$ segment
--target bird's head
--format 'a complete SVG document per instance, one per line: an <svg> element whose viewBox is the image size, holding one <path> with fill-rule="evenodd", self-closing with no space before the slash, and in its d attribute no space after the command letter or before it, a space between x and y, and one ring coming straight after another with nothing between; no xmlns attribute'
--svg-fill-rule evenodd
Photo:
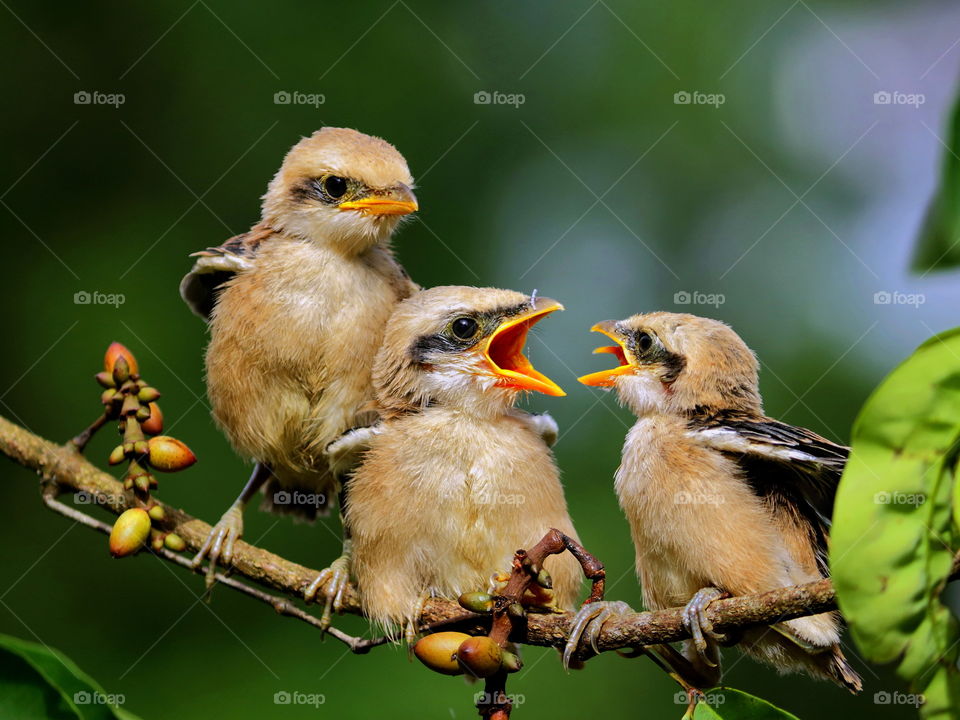
<svg viewBox="0 0 960 720"><path fill-rule="evenodd" d="M400 303L388 322L382 347L375 362L374 380L378 401L387 412L400 412L437 404L485 413L501 412L515 401L518 391L535 391L554 396L566 394L558 385L535 369L523 352L527 335L531 327L550 313L564 308L554 300L501 289L448 286L424 290Z"/></svg>
<svg viewBox="0 0 960 720"><path fill-rule="evenodd" d="M263 198L263 220L276 229L309 240L329 244L346 253L357 254L378 243L387 242L401 219L419 208L412 189L414 182L404 157L389 142L351 129L326 127L301 140L290 149Z"/></svg>
<svg viewBox="0 0 960 720"><path fill-rule="evenodd" d="M730 410L758 413L762 410L758 386L758 365L754 354L731 328L722 322L686 314L657 312L632 316L626 320L598 322L591 330L607 335L617 344L598 348L593 352L613 355L619 362L618 367L589 374L578 379L585 385L616 388L621 401L630 407L638 417L655 412L684 415L705 411Z"/></svg>

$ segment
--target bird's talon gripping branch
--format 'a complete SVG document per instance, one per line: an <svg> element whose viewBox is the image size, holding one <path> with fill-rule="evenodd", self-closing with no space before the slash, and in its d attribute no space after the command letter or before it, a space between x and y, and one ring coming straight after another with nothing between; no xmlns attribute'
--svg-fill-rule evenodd
<svg viewBox="0 0 960 720"><path fill-rule="evenodd" d="M232 560L236 541L243 535L243 523L242 508L234 505L224 513L221 519L211 530L200 549L191 561L192 567L198 567L206 558L210 559L206 575L206 585L209 589L214 583L217 566L221 559L224 566L229 566Z"/></svg>
<svg viewBox="0 0 960 720"><path fill-rule="evenodd" d="M349 586L350 576L350 553L349 542L345 542L343 554L338 558L327 568L321 571L317 576L303 592L304 600L308 603L316 601L318 593L322 592L324 599L324 609L321 619L321 627L325 629L329 626L333 612L339 614L343 611L344 595Z"/></svg>
<svg viewBox="0 0 960 720"><path fill-rule="evenodd" d="M726 635L714 632L712 624L706 616L706 610L713 601L728 596L726 593L714 587L707 587L698 591L685 606L683 613L683 624L692 636L697 652L706 664L712 667L716 667L716 662L709 657L707 638L720 643L727 641Z"/></svg>
<svg viewBox="0 0 960 720"><path fill-rule="evenodd" d="M569 669L573 658L579 647L582 639L586 641L595 654L599 654L598 639L605 623L614 618L633 612L632 608L626 603L622 601L597 601L584 604L574 617L572 621L567 641L563 653L563 665L565 669Z"/></svg>

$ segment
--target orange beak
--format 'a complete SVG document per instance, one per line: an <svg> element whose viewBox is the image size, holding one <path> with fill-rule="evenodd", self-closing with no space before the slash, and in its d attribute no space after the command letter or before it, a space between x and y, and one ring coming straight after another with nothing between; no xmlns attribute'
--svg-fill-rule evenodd
<svg viewBox="0 0 960 720"><path fill-rule="evenodd" d="M396 215L400 216L409 214L418 210L418 205L415 196L410 188L402 183L388 190L383 194L370 196L359 200L342 202L337 207L341 210L349 210L359 212L363 214L384 216L389 215Z"/></svg>
<svg viewBox="0 0 960 720"><path fill-rule="evenodd" d="M537 391L547 395L561 397L567 395L558 385L549 378L536 370L523 353L527 335L531 327L550 313L564 308L561 304L548 298L537 298L534 302L531 311L507 320L491 335L482 351L484 357L493 372L498 378L498 386L521 390Z"/></svg>
<svg viewBox="0 0 960 720"><path fill-rule="evenodd" d="M614 346L605 346L594 349L594 354L611 354L617 357L620 366L610 369L592 373L579 377L578 381L588 386L603 387L612 387L619 376L632 374L637 367L626 358L625 350L622 339L615 330L616 321L604 321L593 326L590 331L602 333L618 343Z"/></svg>

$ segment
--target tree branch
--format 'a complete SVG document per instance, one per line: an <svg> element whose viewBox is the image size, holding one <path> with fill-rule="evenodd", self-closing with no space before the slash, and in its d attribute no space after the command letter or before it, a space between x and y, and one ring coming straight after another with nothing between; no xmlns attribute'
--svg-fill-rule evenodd
<svg viewBox="0 0 960 720"><path fill-rule="evenodd" d="M95 503L116 514L137 505L133 492L125 491L121 483L86 460L72 443L57 445L0 416L0 451L16 462L37 472L43 480L45 503L55 511L92 528L108 533L111 527L55 498L61 492L81 493L80 502ZM768 624L837 609L834 591L829 579L755 595L718 600L709 606L706 614L719 633L758 624ZM229 574L218 573L218 582L269 604L278 612L319 627L319 620L286 600L245 584L230 575L239 575L263 587L300 599L318 572L242 541L237 542ZM673 642L691 637L682 625L681 607L654 612L639 612L608 622L599 637L598 649L606 651ZM509 639L531 645L562 648L567 639L572 613L530 614L524 628L513 633ZM456 624L464 631L476 634L489 632L490 617L467 613L455 602L433 598L426 603L420 622L427 629ZM154 525L160 530L177 533L193 551L199 549L212 527L176 508L163 504L166 519ZM330 627L329 632L357 652L364 652L385 640L359 640ZM188 557L165 549L156 552L157 556L193 571ZM350 587L344 598L345 613L361 614L357 593ZM955 560L953 576L957 574L958 564Z"/></svg>

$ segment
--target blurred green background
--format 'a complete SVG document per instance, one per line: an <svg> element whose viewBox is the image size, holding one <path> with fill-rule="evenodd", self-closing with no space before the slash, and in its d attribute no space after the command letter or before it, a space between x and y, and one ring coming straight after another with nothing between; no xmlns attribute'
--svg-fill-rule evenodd
<svg viewBox="0 0 960 720"><path fill-rule="evenodd" d="M0 413L49 438L66 440L97 414L99 390L91 378L109 341L120 340L136 353L145 376L162 390L168 430L189 442L201 462L185 474L163 478L160 497L212 523L226 508L249 473L210 420L201 370L206 330L177 297L189 253L243 231L259 217L259 197L289 146L322 125L348 126L386 137L405 155L417 180L421 212L398 236L397 253L420 284L480 284L538 291L564 301L568 310L538 327L529 351L539 368L566 387L567 399L532 397L528 406L554 414L564 432L556 449L575 522L586 546L607 563L610 597L641 606L629 535L611 486L623 436L632 419L609 395L577 384L574 376L602 367L587 329L596 321L657 309L694 312L730 321L763 361L762 384L768 413L843 442L868 391L925 337L957 324L957 276L910 276L906 270L914 237L934 186L947 107L957 82L959 7L946 2L629 3L620 1L443 3L437 2L272 3L269 7L203 0L148 5L35 3L1 2L5 154L0 185L6 337L0 363ZM209 606L198 600L203 581L149 557L111 562L104 538L42 509L33 475L7 463L0 515L0 631L60 648L143 718L473 717L472 688L409 662L402 648L379 648L364 658L245 597L220 589ZM647 661L608 654L566 677L555 653L531 648L509 691L523 696L516 718L573 717L591 713L680 717L673 683ZM727 681L805 717L912 717L914 709L874 703L874 693L900 688L887 672L854 661L867 683L861 698L798 676L783 678L730 651ZM322 568L339 552L337 521L296 526L250 509L245 538L309 566ZM324 695L318 707L274 704L282 691ZM122 305L76 303L81 292L124 295ZM89 448L102 461L115 440L107 430ZM344 617L342 628L361 634L363 621Z"/></svg>

